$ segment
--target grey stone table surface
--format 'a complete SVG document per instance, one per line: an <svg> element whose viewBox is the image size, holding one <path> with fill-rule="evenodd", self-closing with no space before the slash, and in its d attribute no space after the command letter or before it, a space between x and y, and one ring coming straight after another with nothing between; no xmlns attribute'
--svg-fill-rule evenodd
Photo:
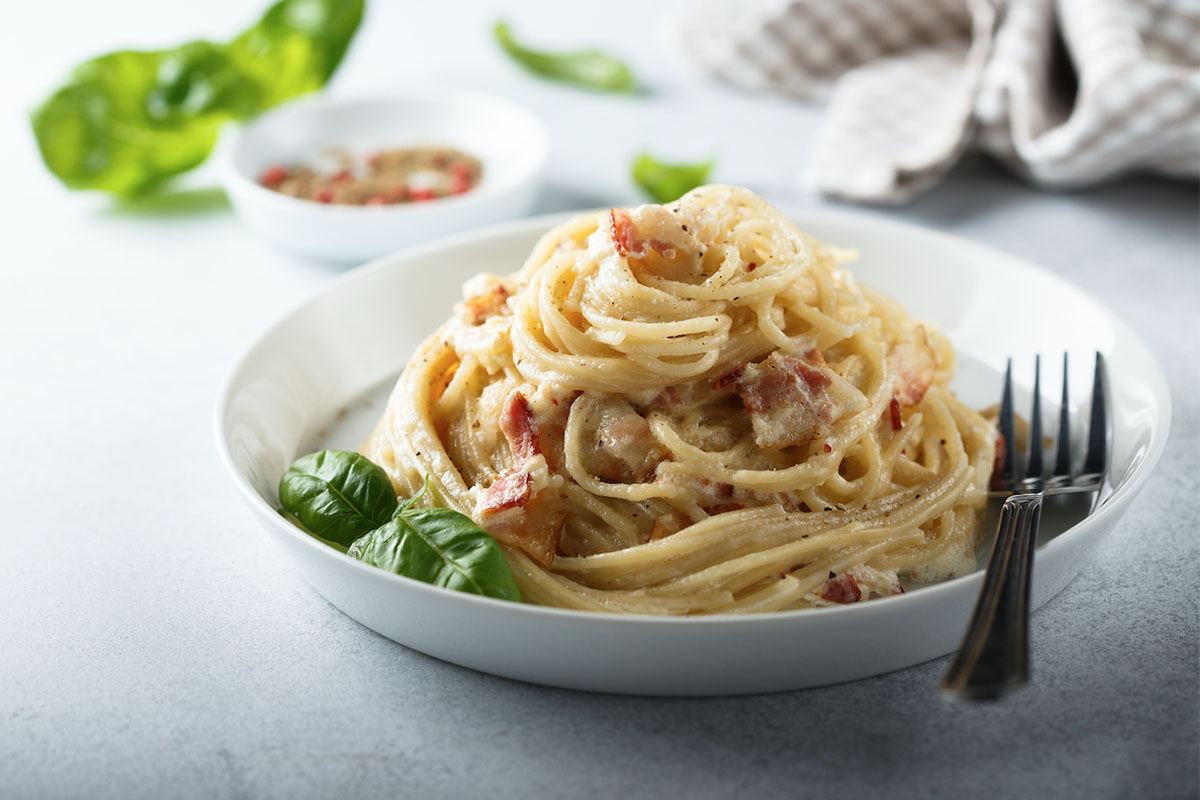
<svg viewBox="0 0 1200 800"><path fill-rule="evenodd" d="M1022 256L1084 288L1131 325L1156 353L1170 383L1176 412L1164 458L1132 507L1072 584L1032 618L1033 685L991 706L948 704L933 691L946 659L874 678L812 690L745 698L669 699L594 695L526 685L466 670L401 647L357 625L317 596L256 528L218 462L210 423L216 390L237 355L276 317L341 274L339 269L275 253L239 225L205 169L179 190L153 200L119 204L65 192L40 169L25 112L78 57L120 45L149 46L200 35L225 36L247 19L244 3L138 5L132 2L23 4L0 42L0 73L11 82L0 120L0 148L13 189L0 196L5 248L0 306L0 498L0 797L630 797L854 794L895 797L1196 797L1200 770L1200 637L1197 535L1200 488L1200 208L1196 185L1136 176L1074 194L1038 192L982 158L968 158L944 185L904 207L860 211L950 232ZM395 91L432 82L502 92L545 118L555 145L540 211L638 201L626 175L630 155L643 147L674 158L717 153L719 180L748 185L776 203L802 207L831 205L798 189L795 178L820 115L818 109L714 86L688 71L671 46L670 20L684 4L512 4L504 11L529 38L566 45L601 43L630 59L648 89L632 99L596 96L535 82L497 56L486 35L496 9L481 2L444 4L372 4L365 28L331 91L348 94Z"/></svg>

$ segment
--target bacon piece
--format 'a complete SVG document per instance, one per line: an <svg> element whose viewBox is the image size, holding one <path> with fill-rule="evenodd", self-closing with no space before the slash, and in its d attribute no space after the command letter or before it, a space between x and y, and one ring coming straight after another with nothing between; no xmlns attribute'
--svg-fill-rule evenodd
<svg viewBox="0 0 1200 800"><path fill-rule="evenodd" d="M894 396L889 402L890 421L893 432L901 430L902 426L901 409L899 400Z"/></svg>
<svg viewBox="0 0 1200 800"><path fill-rule="evenodd" d="M591 395L587 415L588 428L594 427L590 450L583 457L585 468L592 474L604 479L619 482L645 482L653 479L658 464L670 458L670 453L657 442L644 418L626 400L606 395Z"/></svg>
<svg viewBox="0 0 1200 800"><path fill-rule="evenodd" d="M715 390L724 388L740 380L745 371L746 365L742 365L734 370L720 377L713 379L710 383L710 387Z"/></svg>
<svg viewBox="0 0 1200 800"><path fill-rule="evenodd" d="M624 208L612 208L609 215L610 221L610 231L616 252L623 258L640 257L646 254L648 247L668 259L674 259L677 253L676 246L656 238L643 239L630 213Z"/></svg>
<svg viewBox="0 0 1200 800"><path fill-rule="evenodd" d="M765 361L744 365L734 379L735 387L749 415L758 447L766 449L777 449L818 439L830 429L833 421L843 410L824 391L833 382L826 371L774 351Z"/></svg>
<svg viewBox="0 0 1200 800"><path fill-rule="evenodd" d="M1005 466L1007 451L1007 445L1006 440L1003 434L997 432L994 447L993 472L992 471L993 479L1002 474Z"/></svg>
<svg viewBox="0 0 1200 800"><path fill-rule="evenodd" d="M528 401L522 393L515 391L508 395L500 412L498 425L510 444L515 466L495 479L477 502L475 516L480 525L502 543L521 549L547 567L554 562L566 515L555 507L553 490L548 488L536 489L531 461L542 455L540 429Z"/></svg>
<svg viewBox="0 0 1200 800"><path fill-rule="evenodd" d="M910 338L896 345L889 354L887 360L897 376L894 395L902 406L912 406L918 404L933 382L937 368L936 354L929 343L927 334L923 326L919 325L914 328Z"/></svg>
<svg viewBox="0 0 1200 800"><path fill-rule="evenodd" d="M747 507L741 503L731 502L729 503L723 503L704 507L703 510L711 516L732 511L742 510Z"/></svg>
<svg viewBox="0 0 1200 800"><path fill-rule="evenodd" d="M498 477L487 490L480 502L477 511L480 516L487 516L503 510L524 506L529 500L532 494L533 475L521 468L514 468Z"/></svg>
<svg viewBox="0 0 1200 800"><path fill-rule="evenodd" d="M796 371L812 391L819 390L831 385L832 381L826 372L812 367L802 361L792 359L788 366Z"/></svg>
<svg viewBox="0 0 1200 800"><path fill-rule="evenodd" d="M541 450L539 437L533 412L525 396L515 390L506 401L499 420L499 428L508 439L515 462L523 462L540 454Z"/></svg>
<svg viewBox="0 0 1200 800"><path fill-rule="evenodd" d="M490 288L478 294L472 295L464 300L461 307L461 316L469 325L480 325L488 318L504 311L507 307L507 300L510 295L507 289L501 284L497 283Z"/></svg>
<svg viewBox="0 0 1200 800"><path fill-rule="evenodd" d="M525 506L532 493L533 476L525 467L525 463L540 454L540 443L533 412L525 396L518 391L513 391L506 399L497 424L509 442L516 466L497 478L487 490L477 509L480 516L511 508Z"/></svg>
<svg viewBox="0 0 1200 800"><path fill-rule="evenodd" d="M616 252L623 257L627 257L631 254L640 255L645 252L644 243L638 238L637 229L628 211L622 208L612 208L609 215L611 236Z"/></svg>
<svg viewBox="0 0 1200 800"><path fill-rule="evenodd" d="M863 595L858 583L850 573L832 576L817 593L822 599L833 603L846 604L859 602Z"/></svg>
<svg viewBox="0 0 1200 800"><path fill-rule="evenodd" d="M477 510L479 524L499 541L505 544L522 550L544 565L551 566L557 554L558 545L562 535L566 515L553 506L553 490L544 490L534 495L523 505L488 513Z"/></svg>

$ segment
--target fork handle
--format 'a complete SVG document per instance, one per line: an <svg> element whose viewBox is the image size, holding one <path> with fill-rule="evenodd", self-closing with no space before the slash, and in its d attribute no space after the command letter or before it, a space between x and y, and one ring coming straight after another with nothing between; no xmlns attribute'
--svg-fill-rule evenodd
<svg viewBox="0 0 1200 800"><path fill-rule="evenodd" d="M1028 681L1028 630L1030 583L1034 548L1043 498L1041 494L1011 495L1003 504L996 540L987 567L984 583L963 642L941 685L943 692L968 699L995 699Z"/></svg>

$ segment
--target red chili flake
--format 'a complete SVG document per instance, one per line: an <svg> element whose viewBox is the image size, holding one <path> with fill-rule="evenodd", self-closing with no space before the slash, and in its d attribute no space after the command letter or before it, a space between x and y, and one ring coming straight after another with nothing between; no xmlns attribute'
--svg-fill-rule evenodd
<svg viewBox="0 0 1200 800"><path fill-rule="evenodd" d="M333 192L329 189L322 189L315 193L313 199L318 202L323 203L333 203Z"/></svg>
<svg viewBox="0 0 1200 800"><path fill-rule="evenodd" d="M824 448L824 452L828 453L832 453L832 448L830 444L825 444L823 450Z"/></svg>
<svg viewBox="0 0 1200 800"><path fill-rule="evenodd" d="M290 173L288 169L282 165L272 165L266 169L260 174L259 183L264 186L271 187L277 186L289 177Z"/></svg>
<svg viewBox="0 0 1200 800"><path fill-rule="evenodd" d="M418 202L422 202L435 199L436 196L433 190L428 188L420 188L416 189L412 189L410 192L411 199Z"/></svg>
<svg viewBox="0 0 1200 800"><path fill-rule="evenodd" d="M889 406L891 426L894 431L899 431L902 427L900 404L897 398L893 397L890 402Z"/></svg>
<svg viewBox="0 0 1200 800"><path fill-rule="evenodd" d="M749 262L746 268L748 272L754 271L758 266L756 262Z"/></svg>

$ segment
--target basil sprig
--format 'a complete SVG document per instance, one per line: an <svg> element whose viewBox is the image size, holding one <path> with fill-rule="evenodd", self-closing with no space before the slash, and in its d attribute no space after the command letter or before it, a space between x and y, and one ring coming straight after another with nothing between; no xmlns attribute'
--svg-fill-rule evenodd
<svg viewBox="0 0 1200 800"><path fill-rule="evenodd" d="M41 155L49 170L72 189L101 189L122 197L147 192L165 180L201 164L212 151L221 127L230 120L244 119L288 99L322 87L340 63L361 21L365 0L280 0L254 25L227 44L198 40L167 50L115 52L86 61L32 114L32 126Z"/></svg>
<svg viewBox="0 0 1200 800"><path fill-rule="evenodd" d="M671 164L660 161L644 151L635 157L631 169L633 181L657 203L664 204L677 199L691 190L705 183L714 165L713 160L689 164Z"/></svg>
<svg viewBox="0 0 1200 800"><path fill-rule="evenodd" d="M530 72L545 78L593 90L617 93L633 93L636 89L636 84L632 71L625 63L598 50L587 50L570 53L551 53L532 49L518 43L513 37L507 23L500 21L494 27L495 38L505 52Z"/></svg>
<svg viewBox="0 0 1200 800"><path fill-rule="evenodd" d="M496 540L464 514L446 508L413 508L421 493L399 505L390 480L381 468L356 452L325 450L301 457L282 475L279 494L284 511L294 516L311 535L348 547L348 555L390 572L454 590L520 602L521 596L507 562Z"/></svg>

